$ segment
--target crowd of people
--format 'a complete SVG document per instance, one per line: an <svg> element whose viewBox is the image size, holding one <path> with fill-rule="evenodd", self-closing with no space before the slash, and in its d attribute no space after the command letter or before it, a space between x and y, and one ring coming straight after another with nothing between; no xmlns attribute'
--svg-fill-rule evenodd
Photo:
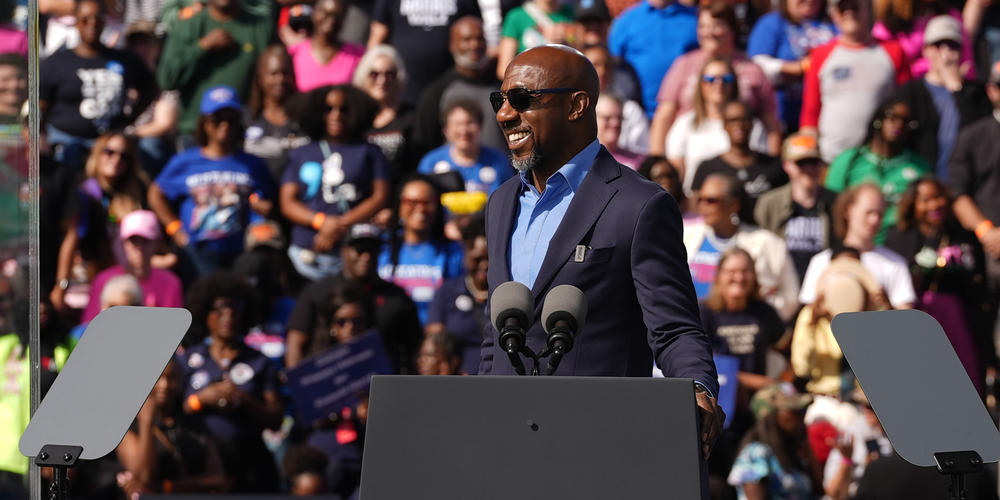
<svg viewBox="0 0 1000 500"><path fill-rule="evenodd" d="M395 374L476 375L486 323L488 257L483 210L490 192L525 175L513 169L491 99L514 56L547 42L575 47L593 63L601 83L596 108L599 141L615 158L669 192L681 206L688 263L705 332L736 388L726 427L708 461L713 499L866 499L922 483L921 493L942 498L948 486L900 463L831 332L831 319L841 312L919 308L939 320L975 387L992 409L1000 272L1000 117L1000 7L986 0L94 0L41 0L39 265L43 370L49 382L94 317L109 306L188 307L193 325L115 453L75 476L73 493L88 498L136 498L143 493L230 492L355 495L358 488L367 412L366 397L321 420L303 421L290 400L287 372L311 357L375 331ZM0 341L7 377L2 440L13 444L27 420L26 300L24 273L5 265L0 286L7 333ZM2 2L0 16L0 123L27 124L27 43L14 2ZM0 451L0 496L24 491L28 462L15 452Z"/></svg>

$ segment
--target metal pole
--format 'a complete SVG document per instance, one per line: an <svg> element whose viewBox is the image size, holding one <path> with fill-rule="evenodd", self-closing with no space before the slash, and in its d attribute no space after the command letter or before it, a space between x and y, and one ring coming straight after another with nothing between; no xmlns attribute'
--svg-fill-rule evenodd
<svg viewBox="0 0 1000 500"><path fill-rule="evenodd" d="M29 137L28 160L29 212L28 216L29 302L30 414L34 414L40 402L40 340L39 307L40 298L38 269L39 265L39 222L38 218L39 172L39 153L38 146L40 113L38 100L39 64L38 56L39 38L39 21L38 0L28 0L28 15L27 26L29 46L28 63L28 88L29 110L28 117ZM31 460L29 466L29 491L31 500L38 500L42 499L40 468Z"/></svg>

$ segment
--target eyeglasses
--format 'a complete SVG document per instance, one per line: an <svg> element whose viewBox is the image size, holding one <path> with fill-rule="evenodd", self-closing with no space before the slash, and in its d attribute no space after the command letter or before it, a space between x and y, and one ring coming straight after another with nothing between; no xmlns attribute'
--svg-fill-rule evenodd
<svg viewBox="0 0 1000 500"><path fill-rule="evenodd" d="M910 118L909 116L902 115L892 112L887 112L884 117L884 121L891 121L902 122L905 126L911 130L916 130L919 126L919 122Z"/></svg>
<svg viewBox="0 0 1000 500"><path fill-rule="evenodd" d="M393 69L380 72L373 70L369 72L368 76L370 80L375 81L377 80L379 76L384 76L387 81L395 81L398 75L398 70Z"/></svg>
<svg viewBox="0 0 1000 500"><path fill-rule="evenodd" d="M358 241L352 242L348 246L360 255L365 253L378 254L381 248L381 243L377 241L365 240Z"/></svg>
<svg viewBox="0 0 1000 500"><path fill-rule="evenodd" d="M577 89L569 88L557 88L539 89L531 90L523 88L514 88L506 92L499 91L491 93L489 98L494 112L498 112L506 100L513 109L519 112L527 110L531 106L533 99L539 95L546 94L553 94L571 92L577 91Z"/></svg>
<svg viewBox="0 0 1000 500"><path fill-rule="evenodd" d="M961 44L953 40L940 40L930 44L934 47L939 49L943 47L946 47L956 52L961 50Z"/></svg>
<svg viewBox="0 0 1000 500"><path fill-rule="evenodd" d="M728 74L722 75L706 75L708 74L702 76L702 81L706 83L713 84L719 82L725 84L732 84L735 80L735 75L726 73Z"/></svg>
<svg viewBox="0 0 1000 500"><path fill-rule="evenodd" d="M363 324L363 321L361 317L356 318L352 318L343 317L334 319L334 324L339 327L344 327L349 324L353 326L359 326Z"/></svg>
<svg viewBox="0 0 1000 500"><path fill-rule="evenodd" d="M114 158L118 158L127 159L129 153L123 150L118 150L110 148L103 148L103 155L107 157Z"/></svg>

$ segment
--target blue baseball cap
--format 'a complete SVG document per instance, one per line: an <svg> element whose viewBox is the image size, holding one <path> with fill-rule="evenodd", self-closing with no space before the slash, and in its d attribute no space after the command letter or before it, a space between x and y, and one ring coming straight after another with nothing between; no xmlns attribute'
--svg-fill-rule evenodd
<svg viewBox="0 0 1000 500"><path fill-rule="evenodd" d="M203 94L200 106L200 111L202 115L207 115L212 114L222 109L233 109L237 111L242 111L242 107L239 101L235 90L231 87L222 85L214 87L209 89Z"/></svg>

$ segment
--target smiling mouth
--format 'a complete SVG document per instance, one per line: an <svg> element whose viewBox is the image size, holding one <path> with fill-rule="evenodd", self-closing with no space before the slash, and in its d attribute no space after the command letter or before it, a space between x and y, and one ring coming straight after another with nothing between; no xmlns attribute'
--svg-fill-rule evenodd
<svg viewBox="0 0 1000 500"><path fill-rule="evenodd" d="M514 132L509 132L507 135L507 139L508 143L512 148L524 141L531 135L530 132L524 131L518 131Z"/></svg>

